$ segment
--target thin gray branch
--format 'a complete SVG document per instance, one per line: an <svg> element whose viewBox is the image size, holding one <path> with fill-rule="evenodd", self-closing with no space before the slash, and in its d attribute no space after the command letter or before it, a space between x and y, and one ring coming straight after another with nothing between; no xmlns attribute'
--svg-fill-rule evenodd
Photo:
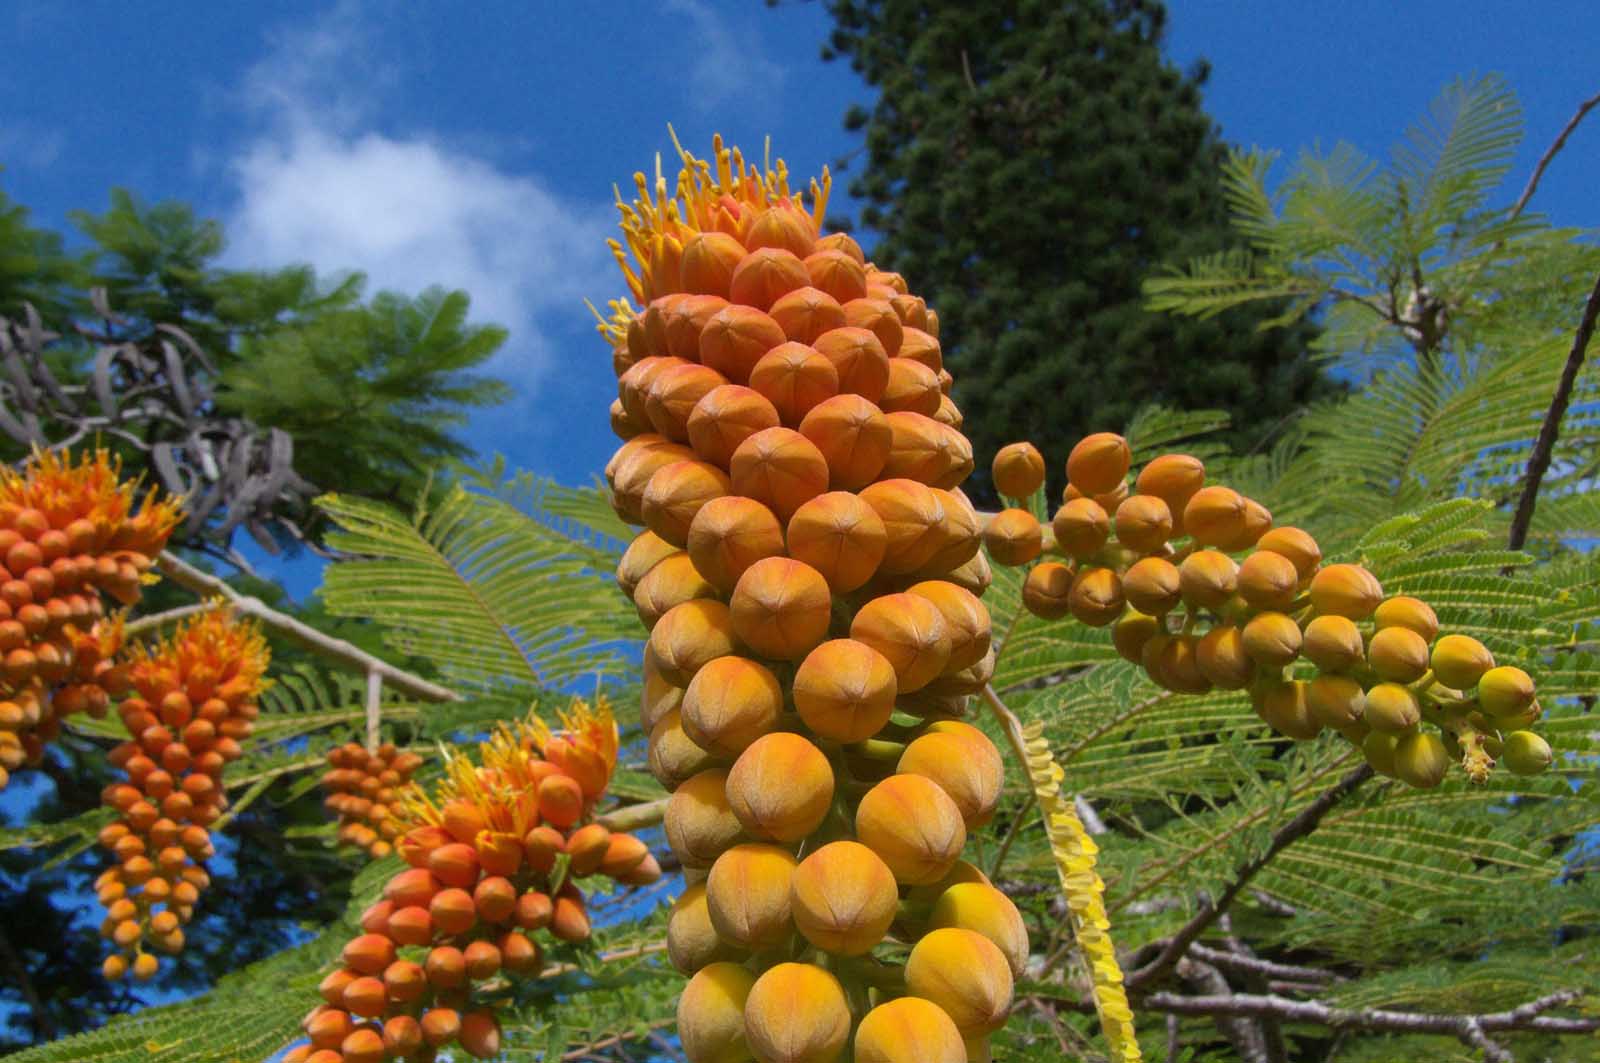
<svg viewBox="0 0 1600 1063"><path fill-rule="evenodd" d="M1562 150L1570 136L1591 110L1600 104L1600 93L1582 102L1572 117L1540 158L1524 189L1510 212L1509 218L1513 219L1518 218L1534 194L1547 168L1558 153Z"/></svg>

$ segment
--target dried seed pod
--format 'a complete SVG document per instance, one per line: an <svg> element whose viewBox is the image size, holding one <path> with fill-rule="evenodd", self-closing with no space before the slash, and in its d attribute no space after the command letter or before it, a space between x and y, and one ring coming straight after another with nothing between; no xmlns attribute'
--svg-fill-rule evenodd
<svg viewBox="0 0 1600 1063"><path fill-rule="evenodd" d="M882 941L898 911L898 888L892 871L872 849L855 841L830 842L809 854L794 871L791 888L792 911L796 928L816 947L835 954L853 956L868 953Z"/></svg>

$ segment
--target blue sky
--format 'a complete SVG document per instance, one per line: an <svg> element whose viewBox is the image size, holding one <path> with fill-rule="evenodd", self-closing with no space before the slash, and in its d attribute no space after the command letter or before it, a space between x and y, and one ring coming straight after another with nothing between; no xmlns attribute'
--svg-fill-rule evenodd
<svg viewBox="0 0 1600 1063"><path fill-rule="evenodd" d="M686 145L704 147L715 129L750 149L768 135L796 173L811 173L858 143L839 124L846 106L871 96L847 65L817 59L829 23L820 3L689 0L606 4L482 2L473 5L355 2L210 5L13 0L0 11L0 187L58 227L72 208L104 209L110 187L123 184L150 198L185 198L228 224L231 263L266 266L306 260L328 273L361 268L380 286L414 290L433 282L469 289L478 316L510 326L513 336L494 367L518 387L517 401L474 422L469 438L482 449L570 483L588 481L612 449L604 412L615 385L582 298L600 302L622 289L601 243L614 226L610 190L667 148L670 121ZM1600 36L1600 8L1590 0L1544 0L1530 7L1473 0L1345 1L1197 0L1172 5L1168 52L1180 67L1204 56L1214 67L1205 102L1229 140L1286 150L1344 139L1380 156L1451 77L1499 70L1523 96L1529 131L1507 200L1580 100L1600 89L1592 45ZM1600 155L1600 119L1576 135L1534 204L1567 225L1600 226L1600 207L1584 185Z"/></svg>

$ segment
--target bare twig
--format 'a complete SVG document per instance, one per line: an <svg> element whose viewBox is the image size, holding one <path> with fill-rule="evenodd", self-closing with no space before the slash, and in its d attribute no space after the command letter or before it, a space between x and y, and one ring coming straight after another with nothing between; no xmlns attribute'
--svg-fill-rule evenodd
<svg viewBox="0 0 1600 1063"><path fill-rule="evenodd" d="M157 558L157 566L164 575L197 595L224 597L235 611L255 619L267 627L296 640L307 648L348 668L368 674L375 672L398 691L424 700L437 702L462 700L456 692L401 669L344 640L330 636L280 611L273 609L257 598L241 594L225 582L190 565L169 552L164 552Z"/></svg>
<svg viewBox="0 0 1600 1063"><path fill-rule="evenodd" d="M662 798L656 800L622 807L597 817L597 821L612 831L623 832L630 832L654 826L662 821L668 799Z"/></svg>
<svg viewBox="0 0 1600 1063"><path fill-rule="evenodd" d="M1218 1031L1229 1041L1242 1063L1270 1063L1260 1016L1223 1014L1219 1013L1211 1016ZM1176 963L1175 972L1179 979L1212 995L1225 996L1232 994L1232 988L1216 968L1185 956Z"/></svg>
<svg viewBox="0 0 1600 1063"><path fill-rule="evenodd" d="M380 744L382 714L381 709L383 682L382 673L369 667L366 673L365 707L366 745L369 753L376 753Z"/></svg>
<svg viewBox="0 0 1600 1063"><path fill-rule="evenodd" d="M1374 774L1370 765L1362 764L1321 794L1274 834L1266 850L1237 868L1233 879L1215 902L1203 900L1198 913L1169 939L1159 955L1146 966L1130 975L1126 983L1130 989L1136 989L1167 973L1199 937L1231 904L1238 895L1259 872L1289 845L1313 832L1327 813L1340 801Z"/></svg>
<svg viewBox="0 0 1600 1063"><path fill-rule="evenodd" d="M41 1041L55 1040L59 1035L59 1030L53 1018L43 1002L25 964L6 933L3 925L0 925L0 961L13 983L18 987L28 1008L34 1030Z"/></svg>
<svg viewBox="0 0 1600 1063"><path fill-rule="evenodd" d="M1225 970L1232 970L1265 978L1295 980L1307 982L1325 983L1338 980L1338 975L1322 969L1280 963L1254 956L1243 955L1234 951L1215 949L1196 942L1188 950L1190 955Z"/></svg>
<svg viewBox="0 0 1600 1063"><path fill-rule="evenodd" d="M1569 405L1576 378L1583 362L1600 313L1600 276L1588 298L1567 359L1523 476L1522 490L1512 521L1507 543L1511 550L1520 550L1526 541L1542 479L1550 464L1560 425Z"/></svg>
<svg viewBox="0 0 1600 1063"><path fill-rule="evenodd" d="M1562 150L1570 136L1590 111L1600 104L1600 93L1582 102L1572 117L1540 158L1524 189L1509 214L1510 219L1518 218L1533 196L1546 170L1556 155Z"/></svg>
<svg viewBox="0 0 1600 1063"><path fill-rule="evenodd" d="M210 602L199 602L139 618L127 623L124 628L124 637L132 639L170 624L207 611L213 607Z"/></svg>

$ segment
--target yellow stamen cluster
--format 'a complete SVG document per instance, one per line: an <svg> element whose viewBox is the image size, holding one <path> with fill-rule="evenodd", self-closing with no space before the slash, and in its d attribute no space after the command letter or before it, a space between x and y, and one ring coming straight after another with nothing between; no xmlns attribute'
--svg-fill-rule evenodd
<svg viewBox="0 0 1600 1063"><path fill-rule="evenodd" d="M1304 742L1331 728L1361 750L1373 769L1417 787L1437 787L1454 761L1474 783L1484 781L1498 760L1516 774L1542 773L1552 761L1550 746L1527 728L1542 715L1532 678L1516 666L1498 665L1487 647L1469 636L1442 633L1433 609L1414 596L1386 596L1376 577L1359 564L1325 564L1316 539L1299 528L1275 525L1267 508L1223 485L1207 485L1204 464L1188 454L1162 454L1139 470L1129 490L1131 451L1123 437L1103 432L1079 441L1067 459L1068 487L1048 534L1021 503L1044 483L1044 460L1030 444L1011 444L995 457L994 481L1019 504L992 517L984 532L990 556L1003 565L1033 565L1022 587L1023 603L1037 616L1111 627L1115 649L1168 691L1248 690L1257 714L1280 734Z"/></svg>
<svg viewBox="0 0 1600 1063"><path fill-rule="evenodd" d="M118 678L110 661L121 644L120 622L106 622L103 594L126 606L138 600L143 578L179 517L177 503L148 496L138 506L134 484L120 481L118 462L102 450L76 460L41 449L19 468L0 468L0 789L18 767L38 762L66 716L79 712L103 716Z"/></svg>
<svg viewBox="0 0 1600 1063"><path fill-rule="evenodd" d="M118 949L104 961L104 974L113 979L129 974L142 980L156 973L159 961L145 946L170 955L182 950L183 930L209 877L202 863L214 852L208 829L228 805L222 777L225 765L242 755L241 741L252 732L269 657L265 640L253 624L238 620L222 606L192 619L159 645L136 652L124 666L134 693L117 706L130 738L113 749L108 759L125 773L125 781L108 786L101 797L120 817L101 831L100 841L119 862L96 880L97 891L108 912L101 931Z"/></svg>
<svg viewBox="0 0 1600 1063"><path fill-rule="evenodd" d="M593 705L579 700L559 716L564 729L554 732L538 718L496 730L479 748L478 760L447 752L444 772L429 791L414 783L397 794L389 815L400 831L396 848L409 867L389 879L382 898L361 916L362 934L345 945L339 966L320 985L323 1002L301 1024L309 1041L288 1051L284 1063L383 1063L390 1060L431 1061L453 1046L476 1058L494 1058L502 1051L496 988L505 978L535 977L545 964L534 934L545 929L561 941L587 940L591 926L576 879L599 874L631 886L656 882L662 871L642 840L593 821L594 803L608 786L616 755L617 733L609 708L602 699Z"/></svg>

